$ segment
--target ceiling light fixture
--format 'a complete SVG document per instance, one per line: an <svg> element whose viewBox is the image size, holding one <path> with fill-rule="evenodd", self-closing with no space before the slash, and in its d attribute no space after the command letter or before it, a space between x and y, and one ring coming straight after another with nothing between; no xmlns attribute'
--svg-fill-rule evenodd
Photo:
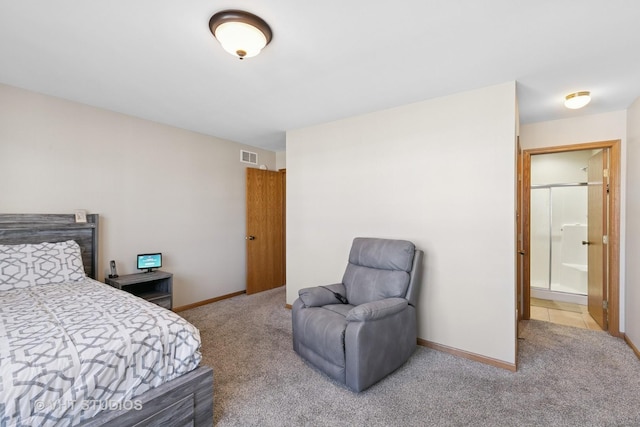
<svg viewBox="0 0 640 427"><path fill-rule="evenodd" d="M209 26L212 33L226 51L240 59L256 56L272 40L272 32L269 26L264 20L257 16L247 12L238 10L225 10L215 14L210 18Z"/></svg>
<svg viewBox="0 0 640 427"><path fill-rule="evenodd" d="M577 109L581 108L585 106L589 103L591 99L589 91L581 91L566 95L565 100L565 106L570 109Z"/></svg>

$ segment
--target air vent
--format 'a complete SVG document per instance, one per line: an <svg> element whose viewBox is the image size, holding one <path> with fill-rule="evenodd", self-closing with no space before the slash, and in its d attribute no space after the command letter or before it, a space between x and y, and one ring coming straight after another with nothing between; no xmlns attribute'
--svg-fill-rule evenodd
<svg viewBox="0 0 640 427"><path fill-rule="evenodd" d="M257 153L251 152L245 150L241 150L240 154L240 161L244 163L248 163L250 164L257 165L257 159L258 157Z"/></svg>

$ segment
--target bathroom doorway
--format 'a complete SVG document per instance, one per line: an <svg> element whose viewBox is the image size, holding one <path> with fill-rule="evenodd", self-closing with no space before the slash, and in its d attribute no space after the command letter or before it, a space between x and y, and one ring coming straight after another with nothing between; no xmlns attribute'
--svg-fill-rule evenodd
<svg viewBox="0 0 640 427"><path fill-rule="evenodd" d="M619 256L619 140L523 151L523 246L524 250L522 304L523 319L530 319L532 301L553 301L563 304L576 304L589 307L589 312L602 328L614 335L619 336L619 298L618 294ZM601 195L600 207L592 202L599 191ZM593 161L601 163L600 179L592 173L600 169Z"/></svg>
<svg viewBox="0 0 640 427"><path fill-rule="evenodd" d="M600 287L604 261L601 256L588 258L588 224L600 224L602 220L602 209L594 209L589 216L588 166L592 157L602 156L602 150L581 150L556 153L539 154L531 156L530 215L530 256L531 318L584 328L603 330L601 308L595 314L588 311L588 277L600 274ZM593 320L597 315L600 322Z"/></svg>

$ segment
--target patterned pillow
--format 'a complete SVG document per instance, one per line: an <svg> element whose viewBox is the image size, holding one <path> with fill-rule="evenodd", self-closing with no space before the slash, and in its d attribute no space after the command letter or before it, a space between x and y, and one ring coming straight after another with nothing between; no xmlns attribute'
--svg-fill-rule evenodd
<svg viewBox="0 0 640 427"><path fill-rule="evenodd" d="M15 245L0 245L0 291L53 283L59 283L82 280L86 275L84 271L80 247L75 241L70 240L65 242Z"/></svg>

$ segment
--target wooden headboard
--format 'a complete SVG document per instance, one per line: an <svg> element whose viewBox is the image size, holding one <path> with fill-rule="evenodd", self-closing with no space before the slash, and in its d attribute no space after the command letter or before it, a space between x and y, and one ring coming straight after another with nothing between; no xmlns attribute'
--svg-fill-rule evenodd
<svg viewBox="0 0 640 427"><path fill-rule="evenodd" d="M0 214L0 245L11 245L28 243L59 242L70 240L75 240L81 248L85 273L90 277L96 279L98 268L98 228L99 214L87 214L87 223L75 223L75 214Z"/></svg>

